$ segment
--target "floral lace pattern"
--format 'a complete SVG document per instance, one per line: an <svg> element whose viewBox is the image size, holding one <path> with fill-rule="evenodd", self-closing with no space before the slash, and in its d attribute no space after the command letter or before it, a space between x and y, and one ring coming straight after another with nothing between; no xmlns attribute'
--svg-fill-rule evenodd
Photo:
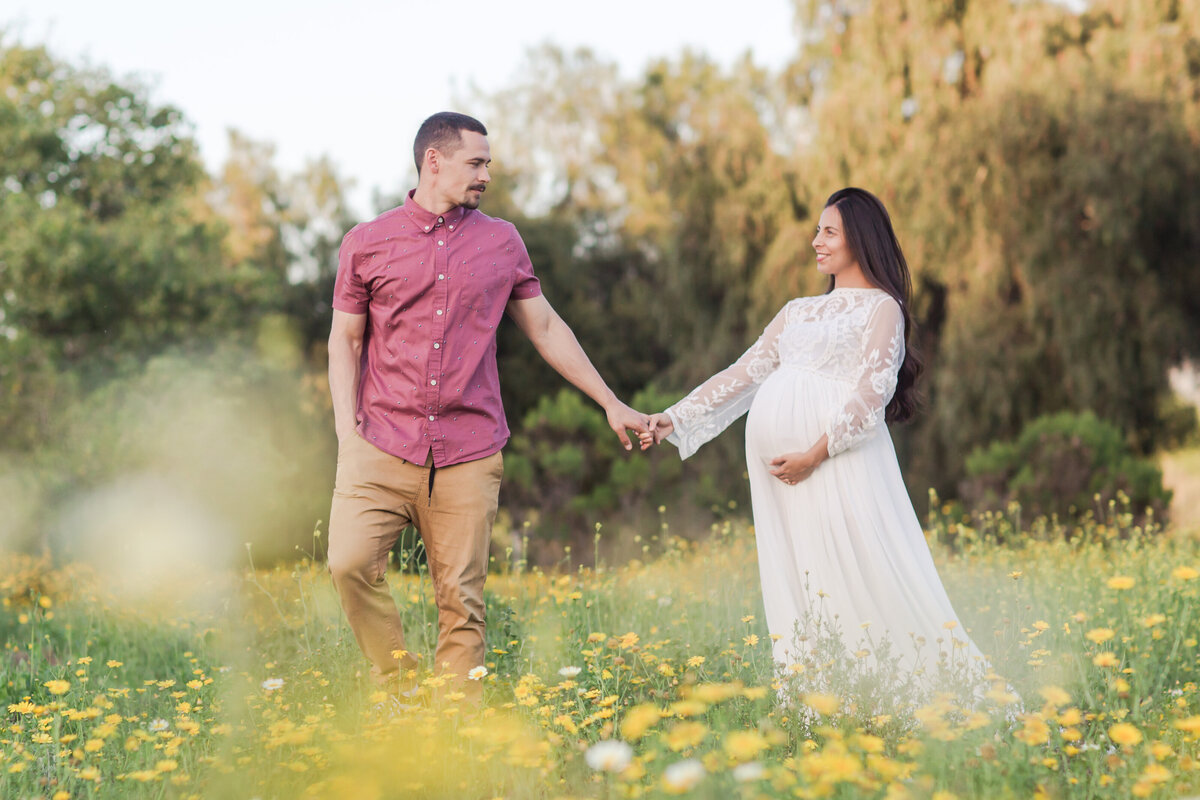
<svg viewBox="0 0 1200 800"><path fill-rule="evenodd" d="M681 458L687 458L749 409L759 386L781 366L814 372L823 377L846 383L850 391L846 403L826 426L830 456L843 452L866 438L883 422L885 409L895 390L899 370L904 358L903 316L899 305L888 293L874 289L839 289L829 294L792 300L772 319L756 342L735 362L703 383L667 411L675 429L668 439L679 448Z"/></svg>

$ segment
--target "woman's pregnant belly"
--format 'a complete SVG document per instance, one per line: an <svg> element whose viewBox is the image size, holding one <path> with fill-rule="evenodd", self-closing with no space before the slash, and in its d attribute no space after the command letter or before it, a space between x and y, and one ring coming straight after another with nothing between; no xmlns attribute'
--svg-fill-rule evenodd
<svg viewBox="0 0 1200 800"><path fill-rule="evenodd" d="M783 365L769 376L759 389L748 413L746 433L748 458L760 458L764 464L780 454L807 450L823 435L828 424L843 407L851 392L851 384L825 377L818 373Z"/></svg>

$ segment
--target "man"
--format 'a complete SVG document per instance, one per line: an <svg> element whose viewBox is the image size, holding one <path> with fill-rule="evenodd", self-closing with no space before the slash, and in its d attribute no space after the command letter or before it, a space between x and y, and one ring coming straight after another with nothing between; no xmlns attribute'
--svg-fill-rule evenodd
<svg viewBox="0 0 1200 800"><path fill-rule="evenodd" d="M619 401L594 368L567 325L544 298L524 245L513 224L476 211L489 180L490 153L485 126L471 117L444 111L424 121L413 144L419 183L402 205L352 229L342 241L333 304L334 312L329 344L329 379L339 446L337 474L330 520L328 564L350 625L378 683L402 692L409 688L417 662L406 649L400 619L385 578L387 555L405 526L415 524L424 543L438 608L439 632L434 668L454 678L476 699L479 683L462 679L484 663L484 585L502 470L501 449L510 436L501 403L496 356L496 331L505 310L551 366L605 409L608 421L626 450L631 449L627 428L644 434L648 418Z"/></svg>

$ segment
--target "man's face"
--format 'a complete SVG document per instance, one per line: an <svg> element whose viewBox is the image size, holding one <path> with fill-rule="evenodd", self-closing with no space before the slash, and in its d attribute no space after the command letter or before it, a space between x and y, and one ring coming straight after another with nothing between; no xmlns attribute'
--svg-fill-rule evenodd
<svg viewBox="0 0 1200 800"><path fill-rule="evenodd" d="M461 146L451 154L442 153L438 177L438 185L444 198L453 204L473 209L478 207L483 193L491 179L487 168L490 163L490 150L486 136L472 131L462 130L461 135Z"/></svg>

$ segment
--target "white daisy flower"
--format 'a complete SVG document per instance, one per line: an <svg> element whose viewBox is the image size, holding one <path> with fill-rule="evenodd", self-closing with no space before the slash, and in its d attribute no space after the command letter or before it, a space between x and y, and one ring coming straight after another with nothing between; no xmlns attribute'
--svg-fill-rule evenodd
<svg viewBox="0 0 1200 800"><path fill-rule="evenodd" d="M261 685L263 689L269 692L281 689L284 685L284 679L280 678L269 678L264 680Z"/></svg>
<svg viewBox="0 0 1200 800"><path fill-rule="evenodd" d="M707 774L703 765L697 759L688 759L673 764L664 771L663 778L664 782L670 790L677 792L689 791L699 784Z"/></svg>
<svg viewBox="0 0 1200 800"><path fill-rule="evenodd" d="M632 760L633 750L629 744L618 740L603 740L591 746L585 753L585 759L589 767L594 770L618 773L628 767Z"/></svg>
<svg viewBox="0 0 1200 800"><path fill-rule="evenodd" d="M470 669L467 675L468 679L477 681L488 675L489 672L486 666L478 666Z"/></svg>
<svg viewBox="0 0 1200 800"><path fill-rule="evenodd" d="M580 674L582 670L580 667L572 665L561 667L558 673L559 675L566 678L572 678Z"/></svg>
<svg viewBox="0 0 1200 800"><path fill-rule="evenodd" d="M739 782L747 782L759 780L765 775L765 767L759 761L753 761L736 766L732 771L734 779Z"/></svg>

